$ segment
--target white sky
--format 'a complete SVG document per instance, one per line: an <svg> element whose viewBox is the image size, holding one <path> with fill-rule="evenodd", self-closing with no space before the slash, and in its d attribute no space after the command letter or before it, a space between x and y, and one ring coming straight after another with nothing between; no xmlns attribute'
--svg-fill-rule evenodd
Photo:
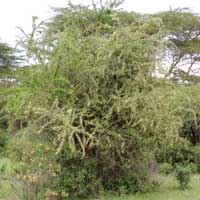
<svg viewBox="0 0 200 200"><path fill-rule="evenodd" d="M19 35L19 30L16 29L16 26L20 26L27 32L31 30L31 26L32 16L38 16L40 20L48 19L52 13L50 7L57 7L64 6L67 4L67 0L1 0L0 9L0 38L4 41L8 43L13 45L16 39L16 35ZM190 7L194 12L200 13L200 0L125 0L123 7L124 9L129 10L145 13L152 13L161 11L165 10L169 10L170 5L173 9L179 7ZM90 4L91 0L71 0L72 3Z"/></svg>

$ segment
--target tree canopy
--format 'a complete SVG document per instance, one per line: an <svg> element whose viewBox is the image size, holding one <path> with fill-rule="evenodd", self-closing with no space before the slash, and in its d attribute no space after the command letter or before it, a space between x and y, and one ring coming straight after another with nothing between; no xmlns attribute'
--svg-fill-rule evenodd
<svg viewBox="0 0 200 200"><path fill-rule="evenodd" d="M187 9L176 9L170 11L157 14L162 20L164 25L163 29L164 29L165 33L164 37L166 41L168 41L166 52L166 59L168 60L168 64L166 76L171 76L173 75L176 79L176 75L177 76L190 81L190 75L199 75L199 66L200 50L199 46L200 42L200 31L199 27L200 23L200 16L197 14L191 12ZM184 74L186 76L181 76Z"/></svg>

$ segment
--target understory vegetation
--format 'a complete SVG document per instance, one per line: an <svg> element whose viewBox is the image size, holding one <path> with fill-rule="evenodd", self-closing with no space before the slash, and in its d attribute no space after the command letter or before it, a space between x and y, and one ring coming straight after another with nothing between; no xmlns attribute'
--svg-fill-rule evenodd
<svg viewBox="0 0 200 200"><path fill-rule="evenodd" d="M191 173L200 173L200 96L199 79L197 66L200 60L199 30L200 20L199 16L186 9L181 9L150 15L146 15L119 10L122 1L115 0L106 2L100 1L89 6L74 5L70 3L64 8L54 8L55 15L47 22L38 23L37 18L33 16L32 33L27 34L20 28L24 35L19 42L20 50L24 50L26 58L31 64L19 68L19 61L8 47L9 52L0 49L5 57L0 57L0 70L1 74L0 85L0 152L2 156L0 160L0 172L5 175L11 174L21 185L23 193L20 198L26 200L48 200L83 199L96 198L108 192L120 195L156 191L160 184L154 177L160 173L166 175L175 174L182 190L189 188Z"/></svg>

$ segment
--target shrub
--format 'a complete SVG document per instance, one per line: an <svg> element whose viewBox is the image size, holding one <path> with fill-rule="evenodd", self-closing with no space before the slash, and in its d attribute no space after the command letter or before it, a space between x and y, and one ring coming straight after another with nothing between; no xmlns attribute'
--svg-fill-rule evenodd
<svg viewBox="0 0 200 200"><path fill-rule="evenodd" d="M171 163L172 166L175 166L176 164L188 162L189 163L193 162L193 150L191 144L186 139L180 138L178 140L171 142L166 143L166 142L163 143L158 150L156 154L156 158L159 163Z"/></svg>
<svg viewBox="0 0 200 200"><path fill-rule="evenodd" d="M199 104L199 102L197 103L192 104L192 108L194 111L194 113L188 112L184 120L182 128L181 127L179 135L184 138L185 138L189 141L194 145L198 145L200 142L200 125L199 127L200 121ZM195 116L194 114L195 112Z"/></svg>
<svg viewBox="0 0 200 200"><path fill-rule="evenodd" d="M173 167L171 163L164 163L160 165L160 170L161 174L166 175L168 175L173 172Z"/></svg>
<svg viewBox="0 0 200 200"><path fill-rule="evenodd" d="M6 129L7 127L7 120L5 116L5 113L2 108L3 108L3 107L6 103L1 101L0 99L0 129ZM0 86L0 91L2 89Z"/></svg>
<svg viewBox="0 0 200 200"><path fill-rule="evenodd" d="M47 177L56 176L58 180L58 193L66 192L71 197L86 197L101 191L101 186L122 192L129 193L147 190L143 188L148 184L148 171L140 170L141 166L146 166L151 154L157 145L158 141L173 137L179 130L181 124L180 119L176 116L168 98L174 95L170 85L163 86L162 81L152 76L157 66L155 59L163 45L161 37L162 33L162 22L157 18L145 19L147 18L135 19L133 12L126 14L133 18L127 26L128 20L120 21L123 13L110 9L111 4L100 9L92 9L85 7L73 6L58 10L58 15L49 23L50 27L42 27L41 38L34 41L32 33L30 40L26 38L24 42L28 44L29 53L39 59L40 65L33 67L16 88L14 94L9 95L9 101L5 107L8 114L10 131L16 132L20 129L17 138L21 137L21 141L13 140L12 152L29 168L21 170L19 175L24 179L29 179L30 175L37 178L33 180L36 186ZM153 26L154 31L148 34L149 26ZM60 171L55 169L57 164L61 167ZM24 135L30 135L31 139L27 139ZM50 49L47 55L39 55L46 52ZM80 155L74 158L75 153ZM49 188L48 184L42 186ZM40 62L43 57L45 62ZM27 130L25 134L23 127ZM34 27L39 27L33 23ZM69 152L64 152L67 148Z"/></svg>
<svg viewBox="0 0 200 200"><path fill-rule="evenodd" d="M63 192L69 196L69 197L73 197L86 198L90 196L94 196L101 191L102 188L101 183L97 176L96 169L96 162L91 160L83 161L75 159L71 159L70 161L69 159L66 165L63 169L59 176L59 179L57 189L59 194L62 194Z"/></svg>
<svg viewBox="0 0 200 200"><path fill-rule="evenodd" d="M176 178L179 184L180 189L183 190L187 189L189 186L191 173L191 169L189 165L177 165L175 170L176 174Z"/></svg>
<svg viewBox="0 0 200 200"><path fill-rule="evenodd" d="M142 177L138 174L133 174L127 177L123 177L106 182L104 184L105 189L114 192L118 192L120 194L129 194L137 192L139 192L143 191L144 183L144 182L146 182L141 179L146 179L148 178L144 176Z"/></svg>
<svg viewBox="0 0 200 200"><path fill-rule="evenodd" d="M8 134L6 130L2 129L0 129L0 153L2 153L5 149L8 139Z"/></svg>
<svg viewBox="0 0 200 200"><path fill-rule="evenodd" d="M191 170L191 173L194 173L192 174L197 173L198 166L194 163L193 162L188 164Z"/></svg>
<svg viewBox="0 0 200 200"><path fill-rule="evenodd" d="M14 171L14 167L12 166L16 163L12 163L9 159L5 158L1 158L0 161L0 173L5 174L10 174Z"/></svg>
<svg viewBox="0 0 200 200"><path fill-rule="evenodd" d="M122 194L133 194L137 192L145 192L152 191L159 186L157 181L152 181L147 177L147 173L146 176L144 172L144 174L137 174L133 173L128 176L122 177L123 178L113 180L104 184L105 189L110 191L115 192L121 195Z"/></svg>
<svg viewBox="0 0 200 200"><path fill-rule="evenodd" d="M196 166L197 170L197 173L200 173L200 145L198 145L193 148L194 158L194 162Z"/></svg>

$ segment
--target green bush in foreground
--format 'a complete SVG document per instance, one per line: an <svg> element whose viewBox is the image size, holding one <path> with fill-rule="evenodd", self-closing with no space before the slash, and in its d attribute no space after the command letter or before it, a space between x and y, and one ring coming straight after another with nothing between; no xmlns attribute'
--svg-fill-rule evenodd
<svg viewBox="0 0 200 200"><path fill-rule="evenodd" d="M191 177L191 167L188 165L177 165L176 168L175 173L176 171L176 178L179 184L180 189L183 190L187 189L189 186L190 181Z"/></svg>
<svg viewBox="0 0 200 200"><path fill-rule="evenodd" d="M89 161L91 160L85 161L81 161L76 159L72 160L67 163L66 167L64 167L59 177L58 189L58 193L62 195L63 192L68 195L72 197L86 198L89 196L94 196L101 191L102 187L101 183L97 176L96 171L96 165L95 161Z"/></svg>

